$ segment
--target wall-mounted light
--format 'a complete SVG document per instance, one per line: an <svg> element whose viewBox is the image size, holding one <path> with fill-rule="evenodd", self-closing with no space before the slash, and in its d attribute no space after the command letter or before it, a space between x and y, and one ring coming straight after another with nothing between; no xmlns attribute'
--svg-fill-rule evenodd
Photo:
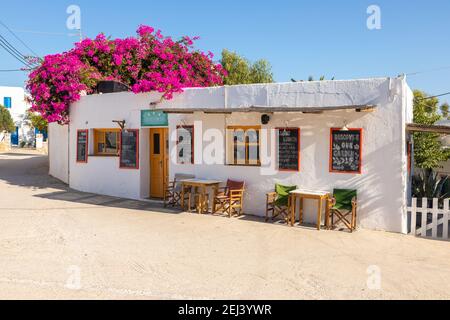
<svg viewBox="0 0 450 320"><path fill-rule="evenodd" d="M126 121L124 120L114 120L111 122L118 124L121 129L124 130L125 130L126 126Z"/></svg>
<svg viewBox="0 0 450 320"><path fill-rule="evenodd" d="M263 125L267 125L270 121L270 116L266 114L265 114L261 116L261 122Z"/></svg>

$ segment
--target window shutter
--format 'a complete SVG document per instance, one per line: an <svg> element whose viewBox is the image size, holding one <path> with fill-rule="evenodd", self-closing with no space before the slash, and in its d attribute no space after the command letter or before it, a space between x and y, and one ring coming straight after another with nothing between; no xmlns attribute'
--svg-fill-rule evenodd
<svg viewBox="0 0 450 320"><path fill-rule="evenodd" d="M12 101L11 97L4 97L4 106L9 109L10 108L12 107Z"/></svg>

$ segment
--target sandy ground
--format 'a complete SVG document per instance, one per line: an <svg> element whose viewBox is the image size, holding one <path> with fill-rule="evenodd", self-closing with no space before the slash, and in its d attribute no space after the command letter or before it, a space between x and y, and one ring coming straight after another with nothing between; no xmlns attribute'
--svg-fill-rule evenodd
<svg viewBox="0 0 450 320"><path fill-rule="evenodd" d="M16 152L0 155L0 298L9 299L267 299L450 299L450 243L380 232L360 231L353 234L331 231L317 231L312 229L264 223L254 218L233 219L165 211L153 203L138 202L71 191L65 185L47 176L47 158L30 152L23 154Z"/></svg>

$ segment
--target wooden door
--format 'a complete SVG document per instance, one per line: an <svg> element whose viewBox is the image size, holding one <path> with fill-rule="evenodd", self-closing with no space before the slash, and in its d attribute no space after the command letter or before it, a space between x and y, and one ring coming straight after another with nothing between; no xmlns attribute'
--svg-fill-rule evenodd
<svg viewBox="0 0 450 320"><path fill-rule="evenodd" d="M159 129L150 129L150 198L164 198L164 186L168 181L168 129L161 128Z"/></svg>

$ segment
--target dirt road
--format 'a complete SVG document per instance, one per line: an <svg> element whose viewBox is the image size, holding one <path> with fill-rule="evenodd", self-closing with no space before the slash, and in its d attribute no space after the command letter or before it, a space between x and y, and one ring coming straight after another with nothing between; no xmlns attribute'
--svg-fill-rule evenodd
<svg viewBox="0 0 450 320"><path fill-rule="evenodd" d="M234 219L173 212L160 210L151 203L131 201L71 191L63 184L47 176L47 157L28 153L0 154L0 298L51 299L203 299L386 299L450 298L450 243L420 239L401 235L380 232L360 231L352 234L270 224L251 218Z"/></svg>

